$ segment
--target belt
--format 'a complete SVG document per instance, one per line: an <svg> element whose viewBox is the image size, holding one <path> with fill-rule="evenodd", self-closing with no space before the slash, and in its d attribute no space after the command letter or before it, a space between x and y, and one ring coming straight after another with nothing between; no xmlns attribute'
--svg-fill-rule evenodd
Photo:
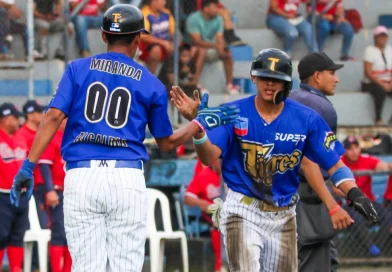
<svg viewBox="0 0 392 272"><path fill-rule="evenodd" d="M93 167L96 168L103 168L103 167L107 168L111 167L116 168L133 168L141 170L143 170L143 162L140 160L136 161L128 160L98 160L94 161L87 160L83 161L67 162L64 169L69 170L77 168L92 168L92 161L93 163ZM114 166L113 164L114 161Z"/></svg>
<svg viewBox="0 0 392 272"><path fill-rule="evenodd" d="M276 212L290 209L290 206L285 206L279 207L273 206L273 205L261 200L253 198L246 196L245 196L241 199L240 203L250 206L253 202L253 201L257 201L258 207L261 211L270 212Z"/></svg>

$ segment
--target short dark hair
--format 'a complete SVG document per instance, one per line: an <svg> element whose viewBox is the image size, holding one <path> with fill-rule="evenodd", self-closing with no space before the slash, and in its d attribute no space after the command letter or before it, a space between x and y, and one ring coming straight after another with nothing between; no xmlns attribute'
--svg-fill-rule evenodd
<svg viewBox="0 0 392 272"><path fill-rule="evenodd" d="M191 51L191 47L192 48L190 44L185 43L183 44L179 47L179 51L180 53L184 51Z"/></svg>
<svg viewBox="0 0 392 272"><path fill-rule="evenodd" d="M215 5L219 4L219 0L202 0L202 4L201 7L203 8L211 4L217 4Z"/></svg>
<svg viewBox="0 0 392 272"><path fill-rule="evenodd" d="M308 77L302 80L301 79L301 83L308 84L310 80L311 77Z"/></svg>
<svg viewBox="0 0 392 272"><path fill-rule="evenodd" d="M132 43L132 42L136 37L140 33L124 34L115 34L105 33L106 37L107 40L109 45L115 45L113 44L124 45L128 45Z"/></svg>

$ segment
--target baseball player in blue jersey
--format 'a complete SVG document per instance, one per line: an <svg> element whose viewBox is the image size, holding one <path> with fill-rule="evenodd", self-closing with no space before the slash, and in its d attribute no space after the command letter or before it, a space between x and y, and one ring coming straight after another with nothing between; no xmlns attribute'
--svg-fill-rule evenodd
<svg viewBox="0 0 392 272"><path fill-rule="evenodd" d="M144 142L146 125L155 138L160 149L164 151L175 148L189 140L195 133L231 122L239 116L234 106L207 108L208 96L203 96L201 106L196 118L184 127L173 133L167 112L167 94L165 86L145 68L133 60L143 34L149 34L144 28L144 18L139 9L131 5L119 4L111 7L104 14L102 28L102 38L108 45L108 52L90 57L76 60L69 64L58 86L57 90L41 123L29 155L16 176L10 196L11 203L18 207L22 187L33 187L32 172L37 161L53 137L64 118L68 118L62 141L62 156L65 162L66 175L64 185L64 221L67 241L72 260L72 271L94 272L109 271L141 271L144 258L144 247L146 236L147 197L142 165L148 158Z"/></svg>
<svg viewBox="0 0 392 272"><path fill-rule="evenodd" d="M222 173L229 190L222 208L217 200L214 210L214 217L223 234L229 262L230 271L297 271L297 252L295 207L299 199L297 192L299 182L297 176L303 156L318 164L329 172L332 182L344 192L348 194L348 198L352 200L356 209L374 222L378 222L378 217L371 203L356 187L353 175L340 159L344 149L324 120L314 111L290 99L286 99L291 89L292 64L287 54L277 49L268 49L260 52L252 64L251 76L258 89L257 95L230 103L240 108L240 117L233 123L219 127L207 132L198 133L193 139L198 156L204 165L210 165L221 156L222 160ZM332 198L323 180L319 169L314 173L304 168L304 173L308 180L313 182L321 199L325 201ZM197 105L175 91L171 93L174 104L184 116L189 116L182 104L187 103L193 107ZM352 223L349 216L343 213L338 220L341 229ZM329 213L334 215L341 211L337 204Z"/></svg>

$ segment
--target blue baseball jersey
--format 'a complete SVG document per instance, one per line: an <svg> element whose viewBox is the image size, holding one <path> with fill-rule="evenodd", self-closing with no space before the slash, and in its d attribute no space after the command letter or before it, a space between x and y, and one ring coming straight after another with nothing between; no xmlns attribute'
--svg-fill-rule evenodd
<svg viewBox="0 0 392 272"><path fill-rule="evenodd" d="M258 113L255 106L255 95L247 98L233 102L240 110L240 118L234 123L216 128L207 133L211 142L222 150L222 173L224 180L230 189L248 196L260 199L277 206L285 206L297 203L299 198L297 192L299 181L297 176L303 155L317 163L325 169L329 169L339 161L344 149L323 119L313 110L290 99L286 99L282 113L272 122L268 125Z"/></svg>
<svg viewBox="0 0 392 272"><path fill-rule="evenodd" d="M146 124L154 138L161 138L169 136L173 133L167 111L167 92L165 86L152 74L145 68L124 54L112 52L108 52L91 57L75 60L68 65L49 106L63 111L68 117L62 144L62 156L65 161L91 160L95 159L120 160L148 160L148 155L143 142L145 138Z"/></svg>

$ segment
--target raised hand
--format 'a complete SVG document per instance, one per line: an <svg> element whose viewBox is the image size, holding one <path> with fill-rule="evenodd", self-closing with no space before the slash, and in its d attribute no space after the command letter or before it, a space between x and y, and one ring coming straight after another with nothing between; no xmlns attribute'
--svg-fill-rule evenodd
<svg viewBox="0 0 392 272"><path fill-rule="evenodd" d="M181 88L177 86L173 86L171 91L170 92L171 99L171 103L175 106L181 115L189 121L191 121L196 118L198 111L198 110L200 103L199 93L196 89L193 94L193 100L185 94Z"/></svg>
<svg viewBox="0 0 392 272"><path fill-rule="evenodd" d="M239 117L238 112L239 114L239 109L235 106L230 106L214 107L208 108L208 94L204 94L201 101L197 115L196 119L204 128L209 130L218 126L228 124L235 121Z"/></svg>

